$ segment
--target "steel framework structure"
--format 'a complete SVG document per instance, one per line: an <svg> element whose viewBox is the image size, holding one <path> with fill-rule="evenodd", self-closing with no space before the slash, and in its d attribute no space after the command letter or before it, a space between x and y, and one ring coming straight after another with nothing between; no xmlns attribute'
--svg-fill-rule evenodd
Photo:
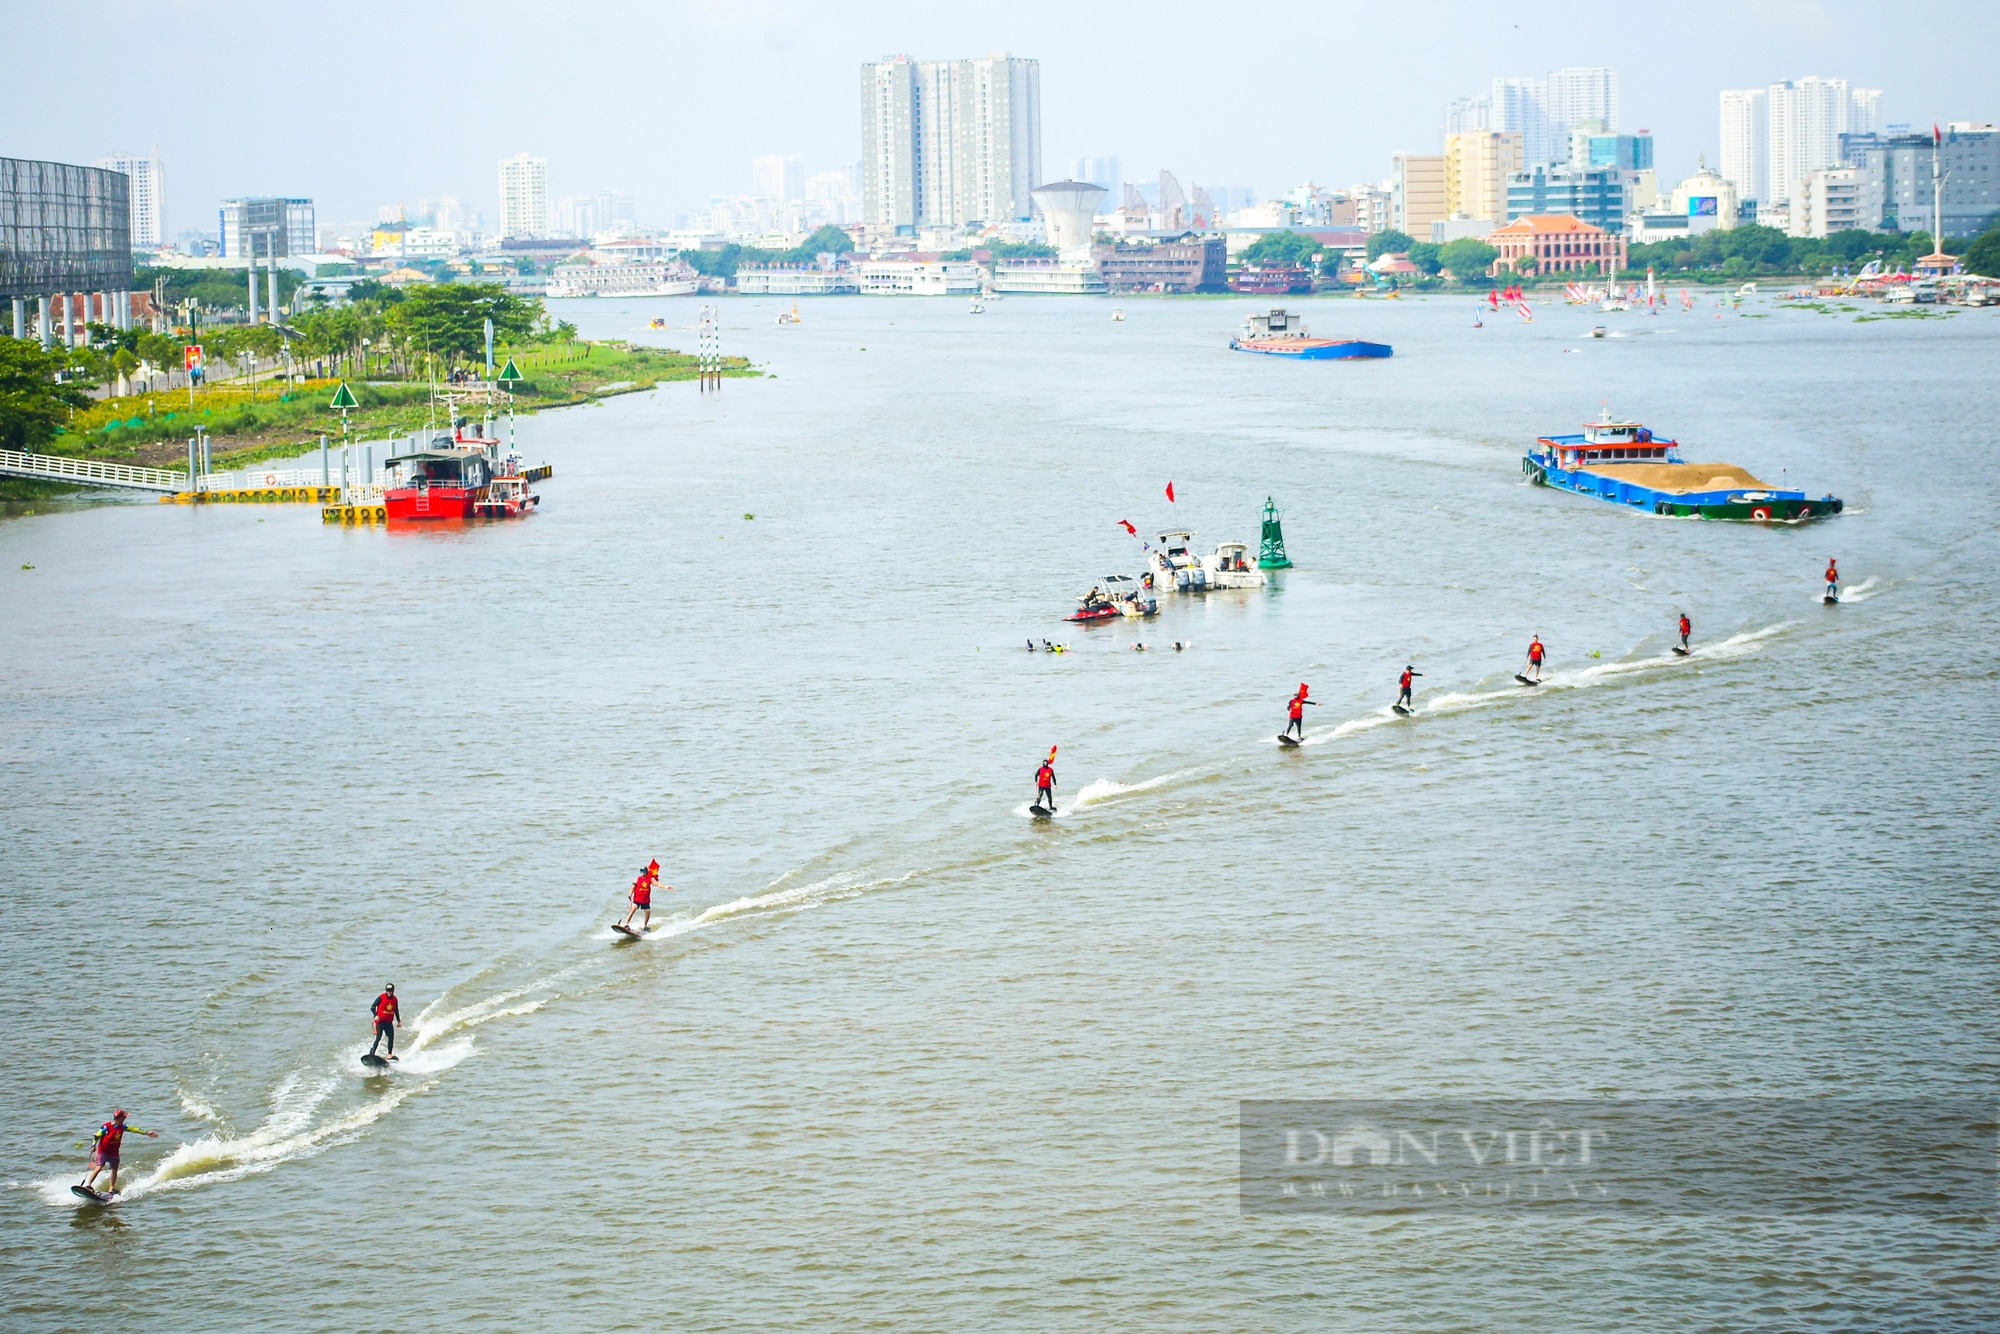
<svg viewBox="0 0 2000 1334"><path fill-rule="evenodd" d="M124 174L101 169L42 161L0 158L0 299L31 297L59 293L130 290L133 280L129 216L129 180Z"/></svg>

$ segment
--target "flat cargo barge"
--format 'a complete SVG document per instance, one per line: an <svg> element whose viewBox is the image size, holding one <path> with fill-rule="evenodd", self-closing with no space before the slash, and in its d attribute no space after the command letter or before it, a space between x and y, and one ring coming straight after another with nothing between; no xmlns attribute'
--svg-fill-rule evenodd
<svg viewBox="0 0 2000 1334"><path fill-rule="evenodd" d="M1665 516L1754 521L1797 521L1841 513L1844 502L1830 495L1811 499L1805 492L1772 487L1736 464L1683 461L1676 441L1661 438L1639 423L1611 421L1608 412L1603 420L1585 424L1581 434L1539 437L1522 461L1523 472L1533 484L1554 487Z"/></svg>

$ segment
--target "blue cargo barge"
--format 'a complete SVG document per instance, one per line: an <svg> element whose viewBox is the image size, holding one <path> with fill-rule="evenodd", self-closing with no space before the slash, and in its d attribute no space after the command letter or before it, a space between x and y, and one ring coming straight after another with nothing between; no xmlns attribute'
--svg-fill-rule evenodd
<svg viewBox="0 0 2000 1334"><path fill-rule="evenodd" d="M1659 438L1640 423L1611 421L1607 412L1603 420L1585 424L1581 434L1540 437L1523 460L1523 470L1533 484L1560 488L1661 515L1757 521L1793 521L1840 513L1844 502L1830 495L1812 499L1803 492L1771 487L1734 464L1683 461L1676 441Z"/></svg>

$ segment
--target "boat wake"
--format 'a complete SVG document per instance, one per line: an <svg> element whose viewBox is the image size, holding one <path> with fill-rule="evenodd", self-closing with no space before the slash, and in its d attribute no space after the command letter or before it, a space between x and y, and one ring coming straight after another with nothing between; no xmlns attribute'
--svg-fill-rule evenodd
<svg viewBox="0 0 2000 1334"><path fill-rule="evenodd" d="M1789 621L1756 630L1742 632L1720 641L1694 648L1685 659L1671 653L1602 664L1545 675L1538 688L1524 687L1516 683L1490 690L1446 693L1425 698L1412 716L1450 715L1553 691L1592 688L1638 674L1661 671L1694 662L1725 661L1759 651L1764 643L1798 623ZM1327 728L1309 732L1302 744L1308 746L1320 744L1397 721L1400 717L1386 706Z"/></svg>
<svg viewBox="0 0 2000 1334"><path fill-rule="evenodd" d="M1863 602L1893 586L1894 581L1885 581L1875 577L1870 577L1857 584L1841 588L1838 594L1838 602L1842 604ZM1823 602L1823 590L1814 594L1812 598L1813 602Z"/></svg>
<svg viewBox="0 0 2000 1334"><path fill-rule="evenodd" d="M671 939L697 931L718 922L736 918L798 912L861 895L876 889L904 882L925 872L911 871L899 875L862 881L852 874L841 874L804 885L781 889L772 889L671 918L656 927L645 939L656 941Z"/></svg>

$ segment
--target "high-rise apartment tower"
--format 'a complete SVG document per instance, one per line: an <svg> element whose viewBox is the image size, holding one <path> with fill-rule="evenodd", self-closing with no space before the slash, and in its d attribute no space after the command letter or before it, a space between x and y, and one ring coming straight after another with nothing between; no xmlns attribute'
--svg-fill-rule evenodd
<svg viewBox="0 0 2000 1334"><path fill-rule="evenodd" d="M1024 219L1032 215L1031 191L1040 181L1041 134L1038 61L1001 55L945 62L918 62L901 55L861 67L864 222L872 227L905 229Z"/></svg>
<svg viewBox="0 0 2000 1334"><path fill-rule="evenodd" d="M533 237L546 235L548 231L549 209L546 160L523 153L515 157L500 160L499 167L501 233L503 237Z"/></svg>
<svg viewBox="0 0 2000 1334"><path fill-rule="evenodd" d="M114 153L96 160L92 166L121 173L129 178L129 211L132 245L137 246L158 246L166 243L167 231L163 165L156 146L148 155Z"/></svg>

